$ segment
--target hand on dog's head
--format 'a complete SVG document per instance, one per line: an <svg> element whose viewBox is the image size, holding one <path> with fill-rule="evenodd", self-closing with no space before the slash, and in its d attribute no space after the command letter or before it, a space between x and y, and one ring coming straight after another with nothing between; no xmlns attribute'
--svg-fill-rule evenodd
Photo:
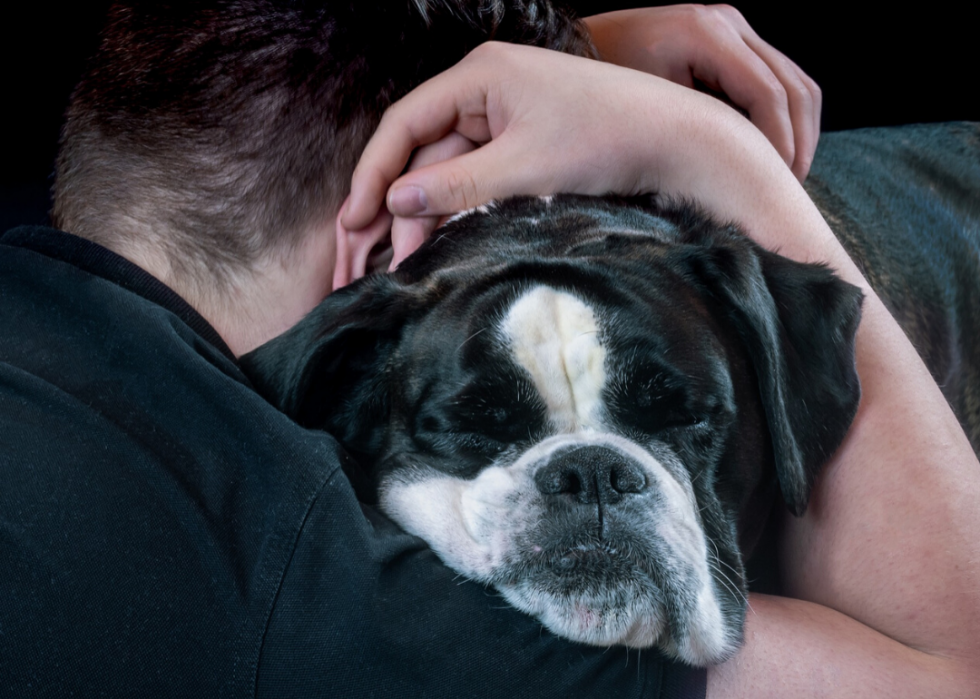
<svg viewBox="0 0 980 699"><path fill-rule="evenodd" d="M853 352L862 294L821 266L796 263L759 248L731 226L720 226L690 206L657 207L651 200L560 196L553 199L517 198L457 217L391 275L368 277L333 294L296 327L241 360L260 393L304 426L328 430L359 460L366 485L361 490L407 530L425 539L450 567L497 588L513 605L538 617L553 632L584 643L658 647L687 662L702 665L722 661L739 646L745 609L744 555L753 544L763 513L752 510L777 483L790 512L802 515L817 471L840 444L858 407L859 387Z"/></svg>

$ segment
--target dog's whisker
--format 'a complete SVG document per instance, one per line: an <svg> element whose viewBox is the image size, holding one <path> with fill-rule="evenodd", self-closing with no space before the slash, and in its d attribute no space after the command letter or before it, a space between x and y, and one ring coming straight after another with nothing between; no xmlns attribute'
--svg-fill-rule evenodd
<svg viewBox="0 0 980 699"><path fill-rule="evenodd" d="M720 576L722 583L735 597L747 605L748 600L746 596L742 591L738 589L734 582L719 568L711 562L709 560L709 564L714 571Z"/></svg>
<svg viewBox="0 0 980 699"><path fill-rule="evenodd" d="M743 574L741 572L734 568L722 559L716 542L710 539L707 539L712 546L714 550L715 556L715 561L725 566L733 573L737 576L741 576Z"/></svg>
<svg viewBox="0 0 980 699"><path fill-rule="evenodd" d="M713 568L720 575L734 588L733 592L735 596L747 604L747 597L738 587L723 569L719 567L719 564L723 565L729 569L736 577L741 577L741 573L737 570L721 559L719 551L716 543L711 541L716 556L708 561Z"/></svg>
<svg viewBox="0 0 980 699"><path fill-rule="evenodd" d="M727 568L730 572L738 576L740 575L740 572L729 564L719 558L716 558L716 561Z"/></svg>
<svg viewBox="0 0 980 699"><path fill-rule="evenodd" d="M747 605L747 599L736 590L735 590L728 584L722 581L720 581L723 588L739 601ZM724 578L723 574L719 573Z"/></svg>
<svg viewBox="0 0 980 699"><path fill-rule="evenodd" d="M464 341L457 346L456 350L457 352L468 342L485 331L487 328L485 327L478 330L465 339Z"/></svg>

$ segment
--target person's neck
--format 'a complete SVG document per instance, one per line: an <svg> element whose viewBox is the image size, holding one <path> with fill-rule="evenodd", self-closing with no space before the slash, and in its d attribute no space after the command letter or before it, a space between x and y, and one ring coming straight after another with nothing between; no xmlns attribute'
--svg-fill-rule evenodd
<svg viewBox="0 0 980 699"><path fill-rule="evenodd" d="M329 224L309 233L301 244L288 254L270 257L256 263L220 289L202 289L183 283L174 277L165 256L151 251L119 251L122 255L158 278L179 294L212 325L234 354L240 356L281 334L297 323L324 298L331 292L334 273L335 234L332 218Z"/></svg>

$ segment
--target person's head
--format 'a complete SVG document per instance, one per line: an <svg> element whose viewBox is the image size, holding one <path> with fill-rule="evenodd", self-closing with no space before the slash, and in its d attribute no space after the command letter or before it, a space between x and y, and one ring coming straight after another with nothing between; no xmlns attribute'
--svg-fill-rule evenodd
<svg viewBox="0 0 980 699"><path fill-rule="evenodd" d="M580 25L540 0L405 0L376 3L303 0L219 0L151 2L135 1L114 4L99 48L72 97L63 133L55 180L53 220L57 226L108 247L151 269L197 305L218 306L262 267L283 262L317 231L330 230L359 156L387 106L420 82L455 63L479 42L494 38L587 54L592 48Z"/></svg>

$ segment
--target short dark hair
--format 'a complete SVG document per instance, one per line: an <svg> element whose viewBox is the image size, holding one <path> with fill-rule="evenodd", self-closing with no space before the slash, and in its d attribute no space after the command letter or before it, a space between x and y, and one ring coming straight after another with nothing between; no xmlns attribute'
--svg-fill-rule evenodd
<svg viewBox="0 0 980 699"><path fill-rule="evenodd" d="M386 2L311 0L218 0L155 2L136 1L114 4L98 50L72 97L62 138L55 179L53 219L58 226L111 248L142 242L135 237L150 235L149 243L165 250L174 277L219 284L264 254L296 245L310 225L338 209L360 154L386 108L413 87L456 62L479 43L492 39L542 46L582 55L594 54L583 26L547 0L393 0Z"/></svg>

